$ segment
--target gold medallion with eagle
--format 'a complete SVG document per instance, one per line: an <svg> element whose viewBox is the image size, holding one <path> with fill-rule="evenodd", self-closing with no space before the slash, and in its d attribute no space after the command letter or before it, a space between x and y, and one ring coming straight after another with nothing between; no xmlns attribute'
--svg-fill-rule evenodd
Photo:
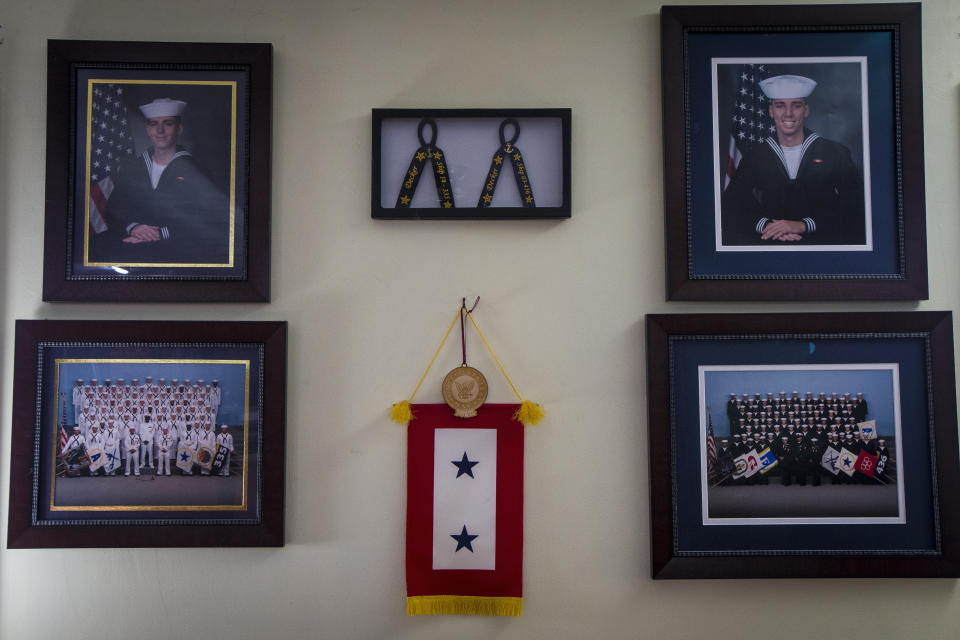
<svg viewBox="0 0 960 640"><path fill-rule="evenodd" d="M454 409L456 417L465 418L470 418L477 415L477 409L485 402L488 391L487 381L481 372L474 368L465 365L456 368L448 373L442 382L442 395L447 404Z"/></svg>

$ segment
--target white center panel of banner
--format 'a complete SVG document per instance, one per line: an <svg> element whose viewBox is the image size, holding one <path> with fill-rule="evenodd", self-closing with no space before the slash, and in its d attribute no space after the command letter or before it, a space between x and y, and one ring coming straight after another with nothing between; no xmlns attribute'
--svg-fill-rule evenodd
<svg viewBox="0 0 960 640"><path fill-rule="evenodd" d="M432 569L496 570L496 490L497 468L497 431L493 429L472 429L440 428L435 430L434 457L433 546Z"/></svg>

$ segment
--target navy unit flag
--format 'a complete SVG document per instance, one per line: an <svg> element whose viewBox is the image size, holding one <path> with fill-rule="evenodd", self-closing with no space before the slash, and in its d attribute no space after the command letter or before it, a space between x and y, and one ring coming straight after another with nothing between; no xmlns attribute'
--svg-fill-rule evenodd
<svg viewBox="0 0 960 640"><path fill-rule="evenodd" d="M821 466L836 477L840 471L839 465L840 454L837 450L830 446L828 446L821 457Z"/></svg>
<svg viewBox="0 0 960 640"><path fill-rule="evenodd" d="M201 469L208 471L212 468L212 466L214 455L213 450L207 446L199 446L196 456L196 462Z"/></svg>
<svg viewBox="0 0 960 640"><path fill-rule="evenodd" d="M89 451L90 466L89 468L90 472L94 472L100 469L104 465L105 457L101 448L94 445Z"/></svg>
<svg viewBox="0 0 960 640"><path fill-rule="evenodd" d="M187 473L192 472L192 469L195 462L195 452L190 446L183 444L178 448L177 455L176 466L183 471Z"/></svg>
<svg viewBox="0 0 960 640"><path fill-rule="evenodd" d="M217 450L212 463L212 467L213 471L220 472L223 468L225 462L229 453L229 449L221 444L217 444Z"/></svg>

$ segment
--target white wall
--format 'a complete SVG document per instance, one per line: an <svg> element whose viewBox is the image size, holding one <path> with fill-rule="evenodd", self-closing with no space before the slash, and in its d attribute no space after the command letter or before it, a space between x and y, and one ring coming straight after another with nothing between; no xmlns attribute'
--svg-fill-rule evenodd
<svg viewBox="0 0 960 640"><path fill-rule="evenodd" d="M0 357L0 461L9 460L14 319L284 319L290 321L286 541L284 549L0 550L0 637L8 640L74 637L121 638L671 638L810 637L854 635L866 624L875 638L955 638L960 602L954 581L811 580L653 582L649 577L648 464L643 317L646 312L800 311L800 304L665 304L658 2L651 1L464 2L367 0L354 2L233 0L144 2L140 0L0 0L0 295L3 317ZM46 38L274 42L273 302L268 305L43 304L41 294L45 137ZM544 404L549 417L526 433L524 616L519 619L405 617L404 593L405 438L403 428L387 420L387 408L410 393L462 296L482 296L476 317L523 394ZM389 222L370 219L370 109L376 107L571 107L573 111L573 218L554 222ZM868 311L958 308L959 228L960 9L950 0L924 2L924 88L931 299L923 303L803 304L802 309ZM488 374L492 401L511 402L510 390L474 339L469 359ZM439 403L441 376L460 361L453 345L438 363L417 400ZM6 540L6 500L0 498L0 539ZM0 462L0 496L10 489L6 465Z"/></svg>

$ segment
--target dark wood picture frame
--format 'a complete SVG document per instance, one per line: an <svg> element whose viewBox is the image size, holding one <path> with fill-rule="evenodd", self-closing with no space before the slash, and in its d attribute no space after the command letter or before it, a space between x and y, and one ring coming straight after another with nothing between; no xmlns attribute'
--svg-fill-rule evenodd
<svg viewBox="0 0 960 640"><path fill-rule="evenodd" d="M378 219L561 219L571 217L571 109L567 108L486 109L372 109L372 172L371 195L372 217ZM431 192L432 206L395 206L411 157L418 149L418 135L424 143L432 134L437 147L444 149L453 191L459 194L448 202L454 206L444 209L433 186L434 178L430 159L423 161L422 171L430 185L412 183L414 191ZM497 197L495 193L520 189L512 184L516 178L509 167L517 163L502 157L493 189L486 193L483 188L489 181L492 157L498 149L498 125L500 142L510 142L512 126L503 124L509 120L519 128L515 151L523 150L520 159L524 173L529 173L532 206L500 206L495 199L492 205L479 207L477 195ZM463 135L454 147L444 146L453 128L463 133L463 124L471 121L485 123L484 135ZM406 120L406 144L401 145L387 132L395 132L387 124ZM390 172L385 170L384 157L392 148L396 153L389 168L395 169L395 181L386 182ZM539 177L546 174L551 184L549 204L544 204L543 182L538 188ZM544 169L536 159L538 155L556 163L555 169ZM536 134L528 130L528 124L554 122L553 126L539 127ZM470 173L471 181L463 187L463 172ZM471 193L466 202L462 196L464 191ZM544 149L537 148L537 142L545 145ZM443 125L442 130L437 128L437 120Z"/></svg>
<svg viewBox="0 0 960 640"><path fill-rule="evenodd" d="M920 3L854 5L698 6L664 6L661 11L667 300L915 300L928 298L925 220ZM788 62L819 54L863 57L863 80L862 107L857 117L863 120L860 158L873 175L863 196L869 205L865 212L866 240L852 250L797 250L780 241L775 248L730 248L720 238L720 194L726 187L719 164L732 135L727 112L711 92L717 93L717 71L709 68L714 60L774 58ZM889 38L889 45L869 40L879 34ZM821 98L831 95L829 89L821 89ZM787 38L810 38L802 42Z"/></svg>
<svg viewBox="0 0 960 640"><path fill-rule="evenodd" d="M284 545L284 483L287 322L213 322L17 320L16 329L7 548L270 546ZM185 367L233 368L241 382L235 387L222 387L224 396L235 393L230 410L243 412L242 427L228 427L244 439L234 456L232 477L218 478L215 470L207 477L174 477L159 477L160 463L136 477L93 477L88 473L71 474L71 497L79 496L90 503L54 499L57 482L63 482L60 431L67 422L70 400L56 393L68 382L59 375L70 366L100 367L108 372L123 367L149 373L152 369ZM154 486L168 496L138 503L145 506L113 506L132 496L141 497ZM149 506L185 504L176 500L187 494L195 501L184 506ZM233 491L234 501L223 501L223 491ZM75 482L93 481L85 490ZM206 490L209 500L194 497ZM178 485L193 480L201 484ZM115 475L124 476L122 466Z"/></svg>
<svg viewBox="0 0 960 640"><path fill-rule="evenodd" d="M43 294L44 301L130 302L269 302L270 294L271 143L272 113L272 44L262 43L114 42L109 41L49 40L48 44L46 186ZM156 258L140 264L128 253L101 260L87 259L88 243L96 231L89 223L92 208L106 206L105 220L110 220L109 201L83 195L85 186L89 194L101 195L95 178L113 178L109 168L94 169L90 147L98 145L90 136L100 104L91 87L110 88L115 76L128 88L139 83L143 93L152 85L155 97L177 97L177 91L202 91L196 78L211 78L209 85L232 85L233 96L227 96L225 108L232 109L232 120L213 118L218 127L191 124L191 104L184 115L185 129L197 136L217 137L218 153L207 153L223 163L222 182L227 185L224 210L229 209L229 243L225 231L220 232L228 258L210 258L211 265L197 264L186 258L167 265ZM129 141L133 152L133 135L143 131L140 115L135 106L123 104L130 121L113 135ZM182 85L166 93L160 85ZM183 233L179 237L196 237L195 233ZM232 82L217 81L230 75ZM119 224L112 229L120 238ZM120 164L114 155L113 170Z"/></svg>
<svg viewBox="0 0 960 640"><path fill-rule="evenodd" d="M657 578L912 577L960 577L960 513L953 499L960 487L951 312L900 312L888 313L650 315L646 316L651 498L651 574ZM850 365L854 375L874 362L900 364L891 378L898 401L896 413L903 412L903 460L896 459L895 482L900 488L899 524L869 523L861 519L807 522L795 525L757 521L709 522L711 493L723 480L711 485L708 459L711 442L703 434L724 419L721 407L704 408L708 382L704 371L725 364L736 371L747 362L813 368ZM782 477L776 491L808 491L812 486L790 486ZM769 391L740 383L748 393ZM815 490L834 490L831 480Z"/></svg>

